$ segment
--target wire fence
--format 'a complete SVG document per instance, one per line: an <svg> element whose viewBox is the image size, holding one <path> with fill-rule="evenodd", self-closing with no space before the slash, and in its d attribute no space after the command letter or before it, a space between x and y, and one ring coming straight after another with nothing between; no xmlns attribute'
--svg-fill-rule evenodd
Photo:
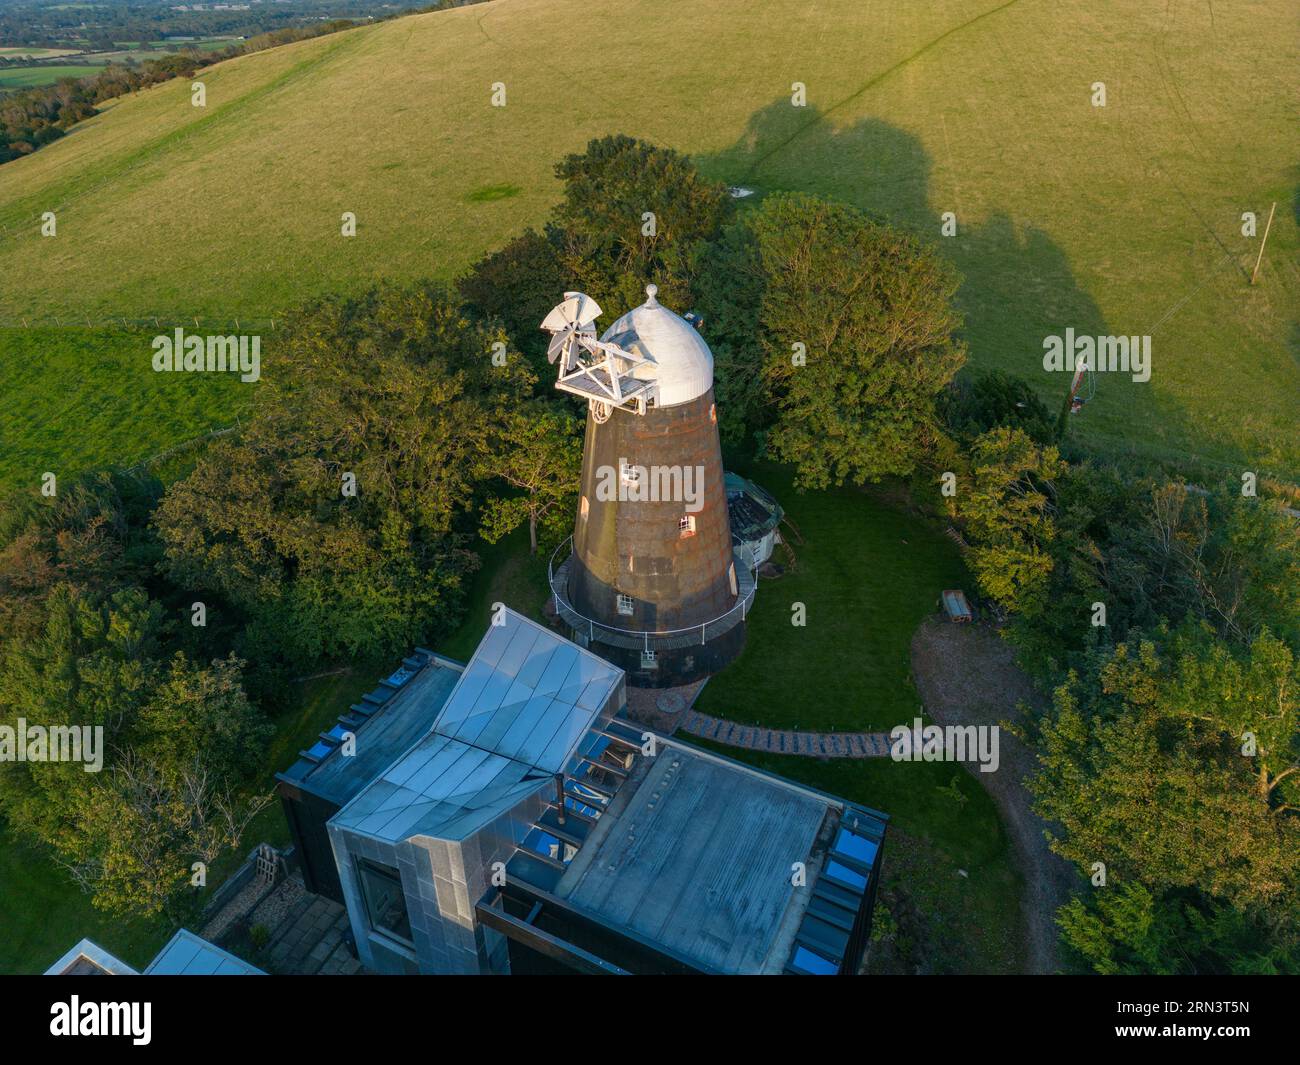
<svg viewBox="0 0 1300 1065"><path fill-rule="evenodd" d="M163 451L147 457L133 465L124 468L124 472L128 474L142 473L154 466L189 450L196 446L233 433L242 428L242 422L238 417L233 425L215 428L179 443Z"/></svg>

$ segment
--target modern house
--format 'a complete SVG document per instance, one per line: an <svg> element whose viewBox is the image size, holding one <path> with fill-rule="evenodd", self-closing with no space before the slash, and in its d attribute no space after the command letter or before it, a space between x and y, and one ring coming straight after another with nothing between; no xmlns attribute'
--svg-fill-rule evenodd
<svg viewBox="0 0 1300 1065"><path fill-rule="evenodd" d="M303 866L324 886L325 855L318 820L332 804L340 807L322 823L360 958L369 970L390 973L543 973L569 971L612 973L853 973L859 968L868 939L887 817L633 725L625 719L625 673L604 659L511 610L502 607L465 668L425 652L404 664L408 674L359 727L304 774L300 764L279 779ZM393 753L394 740L419 732L403 750Z"/></svg>

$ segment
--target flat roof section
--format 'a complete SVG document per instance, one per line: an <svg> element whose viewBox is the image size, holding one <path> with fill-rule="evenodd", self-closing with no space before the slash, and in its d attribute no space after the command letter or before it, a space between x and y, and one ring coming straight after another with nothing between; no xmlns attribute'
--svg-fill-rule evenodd
<svg viewBox="0 0 1300 1065"><path fill-rule="evenodd" d="M737 764L667 743L654 758L639 759L634 772L554 890L556 896L616 927L626 928L703 967L726 973L779 972L787 963L797 925L811 898L810 887L793 887L793 864L807 862L809 886L814 880L814 850L828 818L837 819L841 808L829 799Z"/></svg>
<svg viewBox="0 0 1300 1065"><path fill-rule="evenodd" d="M375 704L371 714L352 729L357 738L355 755L345 757L334 747L319 763L303 758L279 777L340 806L344 805L429 730L461 675L462 667L448 659L430 654L427 662L384 702Z"/></svg>

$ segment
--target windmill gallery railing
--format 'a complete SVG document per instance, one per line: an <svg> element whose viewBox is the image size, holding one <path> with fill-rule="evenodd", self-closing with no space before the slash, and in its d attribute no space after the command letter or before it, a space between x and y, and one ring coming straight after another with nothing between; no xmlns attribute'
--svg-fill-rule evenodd
<svg viewBox="0 0 1300 1065"><path fill-rule="evenodd" d="M586 616L572 605L567 598L567 588L569 568L573 560L571 535L555 549L548 563L548 580L559 615L576 633L586 635L589 640L626 648L640 648L645 651L701 645L742 623L751 607L756 593L758 580L756 562L750 549L741 543L733 547L737 578L737 601L728 611L707 621L684 628L664 630L635 630L619 628ZM563 557L564 561L556 566L556 557Z"/></svg>

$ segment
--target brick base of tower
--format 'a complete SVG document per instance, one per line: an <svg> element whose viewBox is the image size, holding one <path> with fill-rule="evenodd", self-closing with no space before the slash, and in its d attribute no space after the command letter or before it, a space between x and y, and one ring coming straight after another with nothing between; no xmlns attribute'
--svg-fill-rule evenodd
<svg viewBox="0 0 1300 1065"><path fill-rule="evenodd" d="M654 667L647 667L641 651L608 645L588 639L586 633L571 629L574 641L625 671L629 686L640 688L671 688L696 682L718 672L737 658L745 646L745 625L739 624L727 632L706 642L683 648L657 651Z"/></svg>

